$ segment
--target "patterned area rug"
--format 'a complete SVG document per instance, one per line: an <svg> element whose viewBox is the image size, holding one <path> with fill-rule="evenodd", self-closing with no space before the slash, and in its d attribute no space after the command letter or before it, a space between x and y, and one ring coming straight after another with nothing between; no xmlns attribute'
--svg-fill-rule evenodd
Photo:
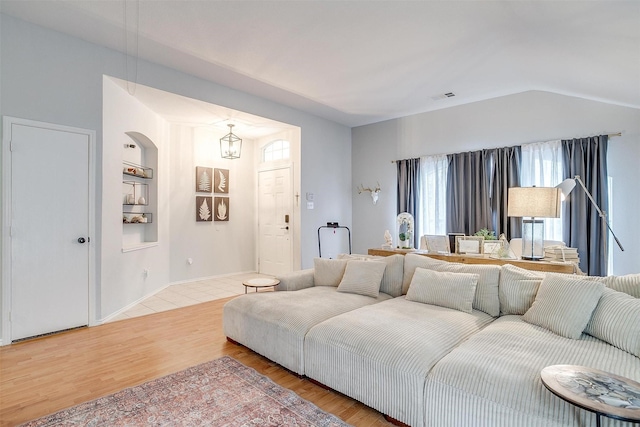
<svg viewBox="0 0 640 427"><path fill-rule="evenodd" d="M217 426L324 426L349 426L336 416L326 413L311 403L301 398L293 392L276 384L268 378L230 357L226 356L209 362L85 403L27 423L22 426Z"/></svg>

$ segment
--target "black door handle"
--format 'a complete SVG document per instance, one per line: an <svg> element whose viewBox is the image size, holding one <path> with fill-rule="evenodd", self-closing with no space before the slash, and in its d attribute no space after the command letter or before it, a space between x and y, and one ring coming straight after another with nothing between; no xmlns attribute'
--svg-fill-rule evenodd
<svg viewBox="0 0 640 427"><path fill-rule="evenodd" d="M81 237L76 240L81 244L85 243L86 242L85 238Z"/></svg>

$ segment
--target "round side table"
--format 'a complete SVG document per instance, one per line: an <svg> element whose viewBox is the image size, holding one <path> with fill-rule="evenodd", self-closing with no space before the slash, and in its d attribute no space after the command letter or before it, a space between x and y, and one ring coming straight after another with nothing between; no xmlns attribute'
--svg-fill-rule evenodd
<svg viewBox="0 0 640 427"><path fill-rule="evenodd" d="M634 423L640 423L640 383L614 374L583 366L569 365L554 365L544 368L541 372L541 378L543 383L553 394L574 405L586 410L596 413L597 427L601 426L601 415L611 418Z"/></svg>
<svg viewBox="0 0 640 427"><path fill-rule="evenodd" d="M271 287L275 288L280 282L280 281L276 279L266 278L253 278L255 279L250 279L243 282L245 289L245 295L249 287L254 288L257 293L258 289Z"/></svg>

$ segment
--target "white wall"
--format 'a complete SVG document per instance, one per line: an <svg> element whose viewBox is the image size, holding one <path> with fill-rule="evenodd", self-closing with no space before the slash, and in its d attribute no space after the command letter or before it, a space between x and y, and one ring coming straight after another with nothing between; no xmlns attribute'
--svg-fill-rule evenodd
<svg viewBox="0 0 640 427"><path fill-rule="evenodd" d="M382 237L385 229L394 230L396 209L396 181L395 166L391 160L515 145L534 142L622 132L622 137L611 138L609 145L609 173L613 180L613 211L612 224L626 251L614 248L614 274L625 274L640 271L640 229L636 214L639 210L640 194L635 188L640 180L640 169L637 164L640 157L640 110L539 91L532 91L411 116L352 129L353 183L367 186L379 179L383 191L376 207L353 189L354 252L362 252L371 247L379 247L384 241Z"/></svg>
<svg viewBox="0 0 640 427"><path fill-rule="evenodd" d="M96 181L97 213L96 223L101 235L93 236L92 242L96 244L97 262L96 282L99 289L109 289L108 294L100 296L98 318L103 318L130 298L124 284L100 283L104 280L120 281L124 276L113 276L100 261L114 257L115 246L108 244L108 251L103 253L103 241L111 239L103 234L110 228L103 226L102 221L113 221L103 210L103 190L113 179L110 169L105 171L105 186L100 165L110 165L113 160L108 141L102 139L103 75L125 79L125 58L123 54L4 15L0 14L0 38L2 42L0 80L2 95L0 102L0 115L5 115L95 130L97 135L97 152L98 174ZM317 194L316 209L301 211L301 243L300 254L302 267L310 267L317 252L316 229L322 223L332 220L351 223L351 193L350 189L351 165L351 131L347 127L270 101L200 79L156 64L140 61L138 67L138 80L141 84L297 126L301 128L301 194L311 191ZM169 275L153 267L150 279ZM137 271L126 271L127 280L137 275ZM169 260L164 253L157 256L169 265Z"/></svg>
<svg viewBox="0 0 640 427"><path fill-rule="evenodd" d="M229 132L216 132L210 129L189 127L177 124L170 124L171 161L170 176L170 209L171 283L238 272L256 271L255 250L255 225L254 216L255 206L254 163L253 158L254 142L243 137L241 158L233 160L221 159L218 140ZM195 193L195 166L229 169L229 194ZM216 196L229 197L229 221L196 222L195 196L211 196L214 201ZM189 257L194 261L190 266L186 261Z"/></svg>
<svg viewBox="0 0 640 427"><path fill-rule="evenodd" d="M103 318L169 284L169 257L170 253L168 205L169 201L167 189L169 184L168 166L169 162L169 141L167 137L167 123L159 116L126 92L110 78L105 77L103 95L104 108L103 113L102 180L101 197L102 201L101 224L102 235L100 265L102 266L100 280L100 312ZM154 179L158 187L157 200L149 200L149 209L153 211L153 220L158 232L158 245L123 253L123 234L148 225L122 225L122 165L125 143L133 143L132 139L124 133L129 131L134 131L142 133L154 142L158 150L158 166L154 171ZM144 270L148 270L148 278L143 274Z"/></svg>

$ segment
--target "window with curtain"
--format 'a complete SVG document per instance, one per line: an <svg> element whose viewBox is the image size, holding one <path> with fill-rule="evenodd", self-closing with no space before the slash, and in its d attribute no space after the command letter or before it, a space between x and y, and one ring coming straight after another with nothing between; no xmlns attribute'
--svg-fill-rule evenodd
<svg viewBox="0 0 640 427"><path fill-rule="evenodd" d="M561 183L565 177L563 163L562 145L560 140L553 141L534 143L522 145L521 186L526 187L536 186L539 187L554 187ZM544 218L545 230L545 240L563 241L563 218Z"/></svg>
<svg viewBox="0 0 640 427"><path fill-rule="evenodd" d="M420 158L420 177L422 189L421 195L418 199L418 214L422 220L420 223L420 229L416 230L419 236L426 235L442 235L446 234L446 192L448 165L448 159L446 155L428 156Z"/></svg>

